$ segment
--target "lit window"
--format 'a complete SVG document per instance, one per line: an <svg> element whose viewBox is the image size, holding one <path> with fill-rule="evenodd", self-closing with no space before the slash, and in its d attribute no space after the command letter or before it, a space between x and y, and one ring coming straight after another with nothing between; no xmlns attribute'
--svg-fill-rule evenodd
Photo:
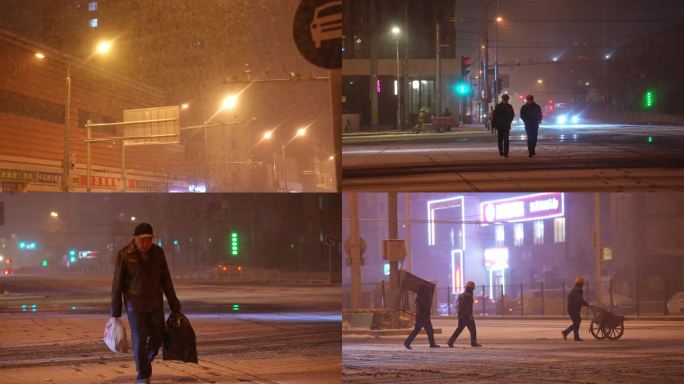
<svg viewBox="0 0 684 384"><path fill-rule="evenodd" d="M517 246L522 246L524 243L524 227L523 223L515 223L514 226L514 245Z"/></svg>
<svg viewBox="0 0 684 384"><path fill-rule="evenodd" d="M89 26L92 28L97 28L98 26L98 19L94 18L96 19L90 19L89 22Z"/></svg>
<svg viewBox="0 0 684 384"><path fill-rule="evenodd" d="M534 224L534 244L543 244L544 242L544 222L540 220L541 221L535 221Z"/></svg>
<svg viewBox="0 0 684 384"><path fill-rule="evenodd" d="M560 218L556 218L554 221L554 242L558 243L563 242L565 242L565 219L566 218L562 217Z"/></svg>
<svg viewBox="0 0 684 384"><path fill-rule="evenodd" d="M496 246L499 247L503 247L504 245L505 237L504 226L502 225L497 225L495 228L495 234Z"/></svg>
<svg viewBox="0 0 684 384"><path fill-rule="evenodd" d="M91 11L97 11L98 6L96 1L92 1L94 2L89 2L88 6L88 10Z"/></svg>
<svg viewBox="0 0 684 384"><path fill-rule="evenodd" d="M385 276L389 276L390 274L390 265L389 263L385 263L384 266L384 274Z"/></svg>

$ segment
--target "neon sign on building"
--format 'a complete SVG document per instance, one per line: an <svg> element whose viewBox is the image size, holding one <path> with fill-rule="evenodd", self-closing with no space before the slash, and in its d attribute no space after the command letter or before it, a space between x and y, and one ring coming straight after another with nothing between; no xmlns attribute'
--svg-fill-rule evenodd
<svg viewBox="0 0 684 384"><path fill-rule="evenodd" d="M495 223L508 222L520 222L545 219L564 216L564 194L559 192L553 192L549 193L541 193L519 196L509 198L480 202L480 215L481 225L484 226Z"/></svg>
<svg viewBox="0 0 684 384"><path fill-rule="evenodd" d="M449 198L436 200L431 200L427 202L428 232L428 245L436 245L435 211L440 210L454 208L460 210L458 218L461 223L455 223L455 225L460 225L461 229L460 233L461 235L461 249L465 249L465 239L464 206L464 196L458 196Z"/></svg>

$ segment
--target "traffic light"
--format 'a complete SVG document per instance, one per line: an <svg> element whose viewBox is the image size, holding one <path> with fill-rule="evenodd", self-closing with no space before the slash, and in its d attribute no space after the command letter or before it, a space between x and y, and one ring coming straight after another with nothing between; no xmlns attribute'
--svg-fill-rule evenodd
<svg viewBox="0 0 684 384"><path fill-rule="evenodd" d="M655 93L651 90L649 90L645 93L644 98L644 104L645 108L649 109L654 107L655 97Z"/></svg>
<svg viewBox="0 0 684 384"><path fill-rule="evenodd" d="M176 239L174 239L173 242L173 244L177 246L178 244L179 246L179 241Z"/></svg>
<svg viewBox="0 0 684 384"><path fill-rule="evenodd" d="M462 96L466 96L470 94L472 89L469 83L465 81L458 82L460 83L455 84L454 89L457 95Z"/></svg>
<svg viewBox="0 0 684 384"><path fill-rule="evenodd" d="M470 72L470 70L471 62L470 57L467 57L461 56L461 74L464 79Z"/></svg>
<svg viewBox="0 0 684 384"><path fill-rule="evenodd" d="M48 261L45 259L43 259L41 264L44 268L48 266Z"/></svg>
<svg viewBox="0 0 684 384"><path fill-rule="evenodd" d="M237 232L231 232L230 238L231 254L233 256L238 256L239 254L239 236Z"/></svg>

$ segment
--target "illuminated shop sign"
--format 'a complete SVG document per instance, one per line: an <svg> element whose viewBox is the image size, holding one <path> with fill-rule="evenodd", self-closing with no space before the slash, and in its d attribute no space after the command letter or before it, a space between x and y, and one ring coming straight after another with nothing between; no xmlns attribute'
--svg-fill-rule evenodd
<svg viewBox="0 0 684 384"><path fill-rule="evenodd" d="M461 250L451 250L452 272L452 293L456 294L462 292L464 284L463 252L462 250Z"/></svg>
<svg viewBox="0 0 684 384"><path fill-rule="evenodd" d="M509 257L508 248L487 248L484 252L484 258L485 268L492 270L503 270L509 267Z"/></svg>
<svg viewBox="0 0 684 384"><path fill-rule="evenodd" d="M437 210L453 209L454 216L450 219L454 221L454 227L460 227L460 239L461 249L465 249L465 236L464 203L464 196L458 196L449 198L436 200L431 200L427 202L428 230L428 245L436 245L436 237L435 214ZM454 241L453 243L458 243L458 241Z"/></svg>
<svg viewBox="0 0 684 384"><path fill-rule="evenodd" d="M520 196L511 198L480 202L480 208L481 222L483 226L489 224L507 222L520 222L544 219L564 216L564 193L554 192L550 193L542 193Z"/></svg>

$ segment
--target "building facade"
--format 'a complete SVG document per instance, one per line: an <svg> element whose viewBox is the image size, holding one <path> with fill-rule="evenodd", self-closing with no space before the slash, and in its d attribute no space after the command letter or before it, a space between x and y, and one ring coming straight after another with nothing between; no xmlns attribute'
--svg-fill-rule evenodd
<svg viewBox="0 0 684 384"><path fill-rule="evenodd" d="M62 183L65 133L65 106L67 102L67 76L71 83L69 118L69 170L68 189L72 191L86 191L87 179L86 122L107 123L123 121L123 110L165 106L165 95L160 91L124 77L103 70L87 62L79 60L6 31L1 31L0 36L0 111L0 179L3 191L60 191ZM166 144L157 146L140 146L126 149L125 157L126 179L125 191L167 191L177 188L188 190L183 171L184 149L180 144ZM92 144L91 184L94 191L124 191L122 173L122 141L116 138L122 136L122 128L106 127L93 130L93 138L113 138Z"/></svg>

